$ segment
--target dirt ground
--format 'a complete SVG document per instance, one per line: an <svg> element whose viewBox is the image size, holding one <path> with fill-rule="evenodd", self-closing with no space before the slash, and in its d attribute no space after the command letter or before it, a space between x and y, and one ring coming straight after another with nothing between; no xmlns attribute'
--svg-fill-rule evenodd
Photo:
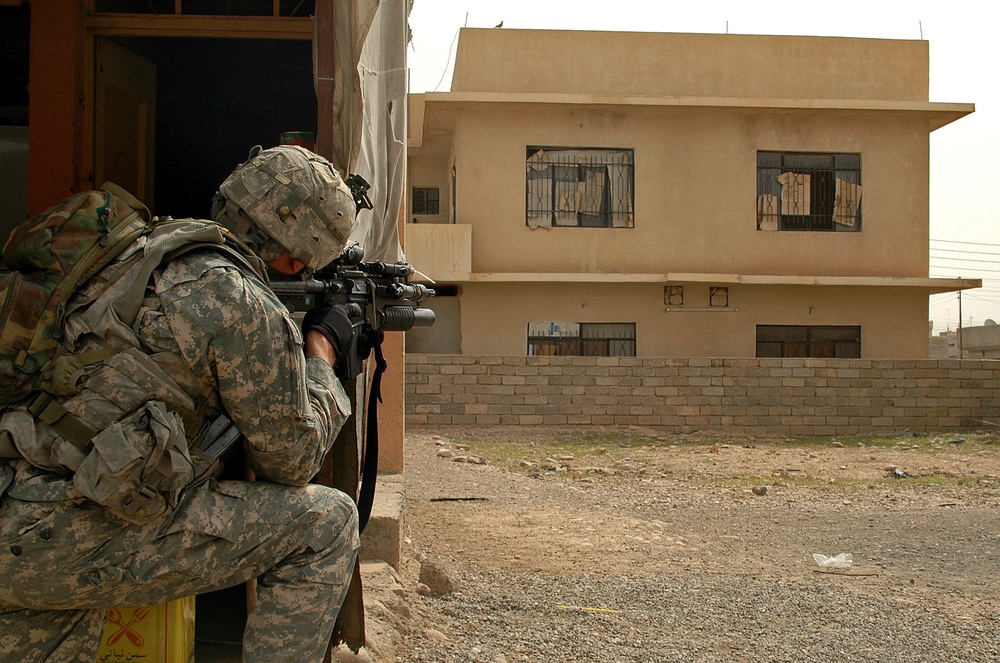
<svg viewBox="0 0 1000 663"><path fill-rule="evenodd" d="M667 572L741 574L808 584L835 573L847 591L911 603L929 603L957 619L994 618L1000 607L1000 435L992 432L942 435L902 434L888 438L759 439L698 434L667 435L648 430L576 430L523 427L473 428L410 428L407 434L404 478L406 487L404 561L399 576L409 603L397 625L404 636L391 653L406 661L407 655L428 633L447 632L449 619L435 599L414 593L421 561L431 560L456 577L503 571L583 578L614 574L649 575ZM847 568L822 567L814 555L830 557L849 552L853 563Z"/></svg>

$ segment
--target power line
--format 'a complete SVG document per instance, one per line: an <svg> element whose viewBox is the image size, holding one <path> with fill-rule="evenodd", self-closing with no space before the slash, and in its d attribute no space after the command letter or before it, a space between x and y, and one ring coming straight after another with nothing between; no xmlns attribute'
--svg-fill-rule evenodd
<svg viewBox="0 0 1000 663"><path fill-rule="evenodd" d="M947 249L935 248L931 247L930 251L953 253L971 254L976 255L981 255L1000 256L1000 252L986 252L972 251L953 249Z"/></svg>
<svg viewBox="0 0 1000 663"><path fill-rule="evenodd" d="M932 265L930 269L960 270L960 267L951 267L944 265ZM978 269L977 268L976 272L994 273L1000 273L1000 270ZM976 278L974 277L966 277L969 278ZM959 276L958 278L964 278Z"/></svg>
<svg viewBox="0 0 1000 663"><path fill-rule="evenodd" d="M995 265L1000 264L1000 260L987 260L979 258L962 258L943 256L931 256L932 259L937 260L951 261L968 262L984 264Z"/></svg>
<svg viewBox="0 0 1000 663"><path fill-rule="evenodd" d="M1000 247L1000 244L979 242L975 242L952 240L946 240L930 238L930 242L937 242L953 244L963 244L979 246L991 246Z"/></svg>

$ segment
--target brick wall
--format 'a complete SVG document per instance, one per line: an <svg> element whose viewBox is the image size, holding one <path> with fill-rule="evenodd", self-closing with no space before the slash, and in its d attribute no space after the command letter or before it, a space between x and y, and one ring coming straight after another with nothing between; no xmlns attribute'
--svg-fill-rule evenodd
<svg viewBox="0 0 1000 663"><path fill-rule="evenodd" d="M847 435L883 432L966 430L1000 424L1000 361L936 360L710 359L475 356L424 354L406 354L405 417L410 424L651 426L669 431L720 430L751 435Z"/></svg>

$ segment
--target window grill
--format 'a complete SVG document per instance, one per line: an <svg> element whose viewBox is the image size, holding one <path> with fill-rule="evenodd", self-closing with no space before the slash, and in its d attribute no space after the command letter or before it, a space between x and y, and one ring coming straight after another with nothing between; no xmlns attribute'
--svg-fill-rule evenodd
<svg viewBox="0 0 1000 663"><path fill-rule="evenodd" d="M860 154L814 154L757 152L757 222L759 230L840 231L859 231L861 227L861 210L862 188Z"/></svg>
<svg viewBox="0 0 1000 663"><path fill-rule="evenodd" d="M861 358L861 326L803 326L781 325L758 325L756 329L756 357L767 357Z"/></svg>
<svg viewBox="0 0 1000 663"><path fill-rule="evenodd" d="M624 228L633 227L634 179L633 150L584 148L573 149L529 147L527 151L526 172L526 198L527 226L611 227Z"/></svg>
<svg viewBox="0 0 1000 663"><path fill-rule="evenodd" d="M579 323L533 322L529 324L527 352L529 356L636 356L635 323Z"/></svg>
<svg viewBox="0 0 1000 663"><path fill-rule="evenodd" d="M439 213L440 193L438 188L418 188L414 187L412 193L412 213L423 215L435 215Z"/></svg>

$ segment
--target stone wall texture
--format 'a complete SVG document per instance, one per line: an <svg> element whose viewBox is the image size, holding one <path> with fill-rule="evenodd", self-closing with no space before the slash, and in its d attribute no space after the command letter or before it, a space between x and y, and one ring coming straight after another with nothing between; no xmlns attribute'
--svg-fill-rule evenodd
<svg viewBox="0 0 1000 663"><path fill-rule="evenodd" d="M409 424L591 426L648 426L671 432L716 430L749 435L820 436L989 429L1000 425L1000 360L877 360L732 358L537 357L406 354L405 419Z"/></svg>

